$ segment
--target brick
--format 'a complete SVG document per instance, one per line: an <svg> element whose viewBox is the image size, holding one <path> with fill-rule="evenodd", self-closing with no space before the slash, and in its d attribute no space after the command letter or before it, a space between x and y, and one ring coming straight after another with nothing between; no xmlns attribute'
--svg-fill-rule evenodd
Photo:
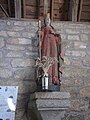
<svg viewBox="0 0 90 120"><path fill-rule="evenodd" d="M80 96L85 97L90 97L90 87L87 87L80 89Z"/></svg>
<svg viewBox="0 0 90 120"><path fill-rule="evenodd" d="M88 39L88 35L84 34L81 34L80 39L81 37L81 41L87 42L89 38Z"/></svg>
<svg viewBox="0 0 90 120"><path fill-rule="evenodd" d="M0 31L0 36L7 37L7 35L6 31Z"/></svg>
<svg viewBox="0 0 90 120"><path fill-rule="evenodd" d="M80 31L75 29L67 29L65 30L67 34L76 34L80 33Z"/></svg>
<svg viewBox="0 0 90 120"><path fill-rule="evenodd" d="M78 56L83 57L87 54L86 53L85 51L71 51L67 50L65 53L65 55L70 56L80 57Z"/></svg>
<svg viewBox="0 0 90 120"><path fill-rule="evenodd" d="M7 35L11 37L20 37L20 34L17 32L9 32L11 31L7 32Z"/></svg>
<svg viewBox="0 0 90 120"><path fill-rule="evenodd" d="M11 38L7 40L7 43L9 44L13 44L20 45L18 44L22 45L26 45L31 44L31 40L30 39L22 38Z"/></svg>
<svg viewBox="0 0 90 120"><path fill-rule="evenodd" d="M0 48L4 47L4 40L1 36L0 39Z"/></svg>
<svg viewBox="0 0 90 120"><path fill-rule="evenodd" d="M68 35L68 40L80 40L79 36L77 35Z"/></svg>
<svg viewBox="0 0 90 120"><path fill-rule="evenodd" d="M15 50L13 51L25 50L25 47L24 46L14 45L6 45L7 50Z"/></svg>
<svg viewBox="0 0 90 120"><path fill-rule="evenodd" d="M21 52L8 52L6 56L7 57L23 57L23 54L25 53Z"/></svg>
<svg viewBox="0 0 90 120"><path fill-rule="evenodd" d="M33 69L23 69L15 71L14 76L15 78L26 79L33 79L31 80L35 79L35 70Z"/></svg>
<svg viewBox="0 0 90 120"><path fill-rule="evenodd" d="M13 61L11 63L12 67L27 67L34 66L35 65L35 61L31 59L13 59Z"/></svg>
<svg viewBox="0 0 90 120"><path fill-rule="evenodd" d="M10 78L12 76L12 72L8 69L0 68L0 78Z"/></svg>
<svg viewBox="0 0 90 120"><path fill-rule="evenodd" d="M74 46L77 50L77 48L84 49L87 47L87 43L79 42L74 42Z"/></svg>

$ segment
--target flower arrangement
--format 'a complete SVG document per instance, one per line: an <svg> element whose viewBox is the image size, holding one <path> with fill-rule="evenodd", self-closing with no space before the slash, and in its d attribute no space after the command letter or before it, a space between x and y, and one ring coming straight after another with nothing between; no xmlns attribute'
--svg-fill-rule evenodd
<svg viewBox="0 0 90 120"><path fill-rule="evenodd" d="M48 72L49 68L54 64L55 61L59 62L58 61L55 57L49 57L43 56L41 61L40 58L37 58L36 62L36 66L42 69L42 72L43 76L42 74L43 78L44 76L48 76Z"/></svg>

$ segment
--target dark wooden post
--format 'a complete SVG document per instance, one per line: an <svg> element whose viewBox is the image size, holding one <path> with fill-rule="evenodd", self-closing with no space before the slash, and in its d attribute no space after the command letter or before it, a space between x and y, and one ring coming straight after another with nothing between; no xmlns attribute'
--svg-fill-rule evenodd
<svg viewBox="0 0 90 120"><path fill-rule="evenodd" d="M14 0L15 8L15 18L21 18L21 0Z"/></svg>

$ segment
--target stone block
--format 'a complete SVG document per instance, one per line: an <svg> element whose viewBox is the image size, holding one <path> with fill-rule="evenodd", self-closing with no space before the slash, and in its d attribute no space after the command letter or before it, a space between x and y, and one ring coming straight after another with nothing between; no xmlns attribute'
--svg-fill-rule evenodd
<svg viewBox="0 0 90 120"><path fill-rule="evenodd" d="M63 99L70 98L70 94L67 92L36 92L35 95L37 99Z"/></svg>
<svg viewBox="0 0 90 120"><path fill-rule="evenodd" d="M84 120L84 115L83 115L76 113L71 115L70 115L66 117L66 120Z"/></svg>
<svg viewBox="0 0 90 120"><path fill-rule="evenodd" d="M68 35L68 40L78 40L79 41L80 40L79 35Z"/></svg>
<svg viewBox="0 0 90 120"><path fill-rule="evenodd" d="M81 77L87 77L88 73L88 69L75 67L76 68L69 68L71 67L63 69L63 77L67 77L72 78L79 77L83 78Z"/></svg>
<svg viewBox="0 0 90 120"><path fill-rule="evenodd" d="M8 50L20 51L18 50L22 51L20 50L25 50L25 47L24 46L14 45L8 45L7 43L6 48Z"/></svg>
<svg viewBox="0 0 90 120"><path fill-rule="evenodd" d="M85 97L90 97L90 87L85 87L81 89L80 90L80 96Z"/></svg>
<svg viewBox="0 0 90 120"><path fill-rule="evenodd" d="M24 32L23 34L22 32L22 36L25 38L30 38L35 37L35 33L28 32Z"/></svg>
<svg viewBox="0 0 90 120"><path fill-rule="evenodd" d="M64 80L63 78L62 83L62 85L63 87L68 86L73 86L75 83L73 79L71 80L72 79L67 80L69 79Z"/></svg>
<svg viewBox="0 0 90 120"><path fill-rule="evenodd" d="M67 50L65 53L65 55L70 56L80 57L78 56L83 57L87 54L86 53L85 51L73 51Z"/></svg>
<svg viewBox="0 0 90 120"><path fill-rule="evenodd" d="M35 71L36 70L32 69L26 68L28 69L23 69L19 70L21 69L15 71L14 73L14 77L17 78L23 79L23 80L27 79L34 80L35 78Z"/></svg>
<svg viewBox="0 0 90 120"><path fill-rule="evenodd" d="M13 37L20 37L20 33L18 32L14 32L8 31L7 34L8 36Z"/></svg>
<svg viewBox="0 0 90 120"><path fill-rule="evenodd" d="M0 31L0 36L5 37L7 37L7 35L6 31Z"/></svg>
<svg viewBox="0 0 90 120"><path fill-rule="evenodd" d="M1 36L0 39L0 48L4 47L4 40Z"/></svg>
<svg viewBox="0 0 90 120"><path fill-rule="evenodd" d="M90 86L90 78L86 79L88 78L84 79L84 85L86 86Z"/></svg>
<svg viewBox="0 0 90 120"><path fill-rule="evenodd" d="M17 83L19 87L19 92L17 93L21 94L32 93L36 91L36 85L35 81L31 82L33 81L22 81L19 83L18 81Z"/></svg>
<svg viewBox="0 0 90 120"><path fill-rule="evenodd" d="M85 116L85 120L90 120L90 112L86 115Z"/></svg>
<svg viewBox="0 0 90 120"><path fill-rule="evenodd" d="M17 26L24 26L22 27L30 25L30 22L26 21L14 21L14 25Z"/></svg>
<svg viewBox="0 0 90 120"><path fill-rule="evenodd" d="M86 42L89 40L88 35L86 34L81 34L80 39L81 37L81 41Z"/></svg>
<svg viewBox="0 0 90 120"><path fill-rule="evenodd" d="M80 33L80 31L74 28L72 29L67 29L65 30L67 34L76 34Z"/></svg>
<svg viewBox="0 0 90 120"><path fill-rule="evenodd" d="M86 29L82 29L81 31L84 35L84 32L86 34L90 34L90 30Z"/></svg>
<svg viewBox="0 0 90 120"><path fill-rule="evenodd" d="M27 49L32 52L38 52L38 47L33 47L35 46L31 47L33 46L28 46Z"/></svg>
<svg viewBox="0 0 90 120"><path fill-rule="evenodd" d="M9 30L12 31L10 30L18 32L21 31L22 31L26 28L19 26L15 26L11 28L7 28L7 30Z"/></svg>
<svg viewBox="0 0 90 120"><path fill-rule="evenodd" d="M34 96L32 96L33 99L37 98L36 99L37 109L38 107L38 109L41 114L43 120L47 120L49 117L49 120L62 120L63 116L64 118L65 112L68 108L69 110L70 104L70 99L69 101L70 95L68 92L36 92L35 95L36 97L34 98Z"/></svg>
<svg viewBox="0 0 90 120"><path fill-rule="evenodd" d="M0 68L0 78L10 78L12 75L12 71L8 69Z"/></svg>
<svg viewBox="0 0 90 120"><path fill-rule="evenodd" d="M53 111L43 111L45 110L41 111L40 112L43 119L44 120L49 120L47 119L52 120L62 120L63 116L64 118L65 111L58 111L60 110L55 111L51 110Z"/></svg>
<svg viewBox="0 0 90 120"><path fill-rule="evenodd" d="M90 57L86 57L83 61L83 65L86 66L90 67Z"/></svg>
<svg viewBox="0 0 90 120"><path fill-rule="evenodd" d="M13 59L11 63L12 67L28 67L33 66L34 68L35 64L35 61L32 59Z"/></svg>
<svg viewBox="0 0 90 120"><path fill-rule="evenodd" d="M22 45L26 45L31 44L31 40L30 39L22 38L9 38L7 41L8 44L11 44L20 45L18 44Z"/></svg>
<svg viewBox="0 0 90 120"><path fill-rule="evenodd" d="M61 36L61 40L66 40L66 34L60 34Z"/></svg>
<svg viewBox="0 0 90 120"><path fill-rule="evenodd" d="M80 48L81 49L85 49L87 47L87 43L81 42L74 42L74 46L76 49Z"/></svg>
<svg viewBox="0 0 90 120"><path fill-rule="evenodd" d="M6 56L4 57L11 57L9 58L13 57L11 58L15 57L15 58L19 57L19 58L24 56L24 53L22 52L8 52Z"/></svg>
<svg viewBox="0 0 90 120"><path fill-rule="evenodd" d="M52 110L55 108L57 110L61 108L68 108L70 105L70 101L68 100L50 100L47 99L43 100L38 100L36 101L38 109L42 110L40 109L44 110L42 109L48 109L52 108Z"/></svg>
<svg viewBox="0 0 90 120"><path fill-rule="evenodd" d="M79 111L87 111L89 106L89 101L84 99L73 99L75 100L71 100L71 110L74 111L78 112Z"/></svg>
<svg viewBox="0 0 90 120"><path fill-rule="evenodd" d="M80 59L72 59L71 61L71 65L74 66L82 66L82 60Z"/></svg>
<svg viewBox="0 0 90 120"><path fill-rule="evenodd" d="M68 57L65 56L64 59L64 64L66 65L70 65L70 61Z"/></svg>
<svg viewBox="0 0 90 120"><path fill-rule="evenodd" d="M8 60L6 60L0 59L0 67L9 67L10 65L10 61Z"/></svg>

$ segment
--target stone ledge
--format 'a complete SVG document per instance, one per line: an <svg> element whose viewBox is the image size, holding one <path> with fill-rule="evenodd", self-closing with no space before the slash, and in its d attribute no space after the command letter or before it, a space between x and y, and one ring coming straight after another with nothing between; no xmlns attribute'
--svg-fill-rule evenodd
<svg viewBox="0 0 90 120"><path fill-rule="evenodd" d="M37 92L35 93L36 99L60 99L58 100L63 99L67 99L68 98L69 100L70 96L70 93L68 92Z"/></svg>

